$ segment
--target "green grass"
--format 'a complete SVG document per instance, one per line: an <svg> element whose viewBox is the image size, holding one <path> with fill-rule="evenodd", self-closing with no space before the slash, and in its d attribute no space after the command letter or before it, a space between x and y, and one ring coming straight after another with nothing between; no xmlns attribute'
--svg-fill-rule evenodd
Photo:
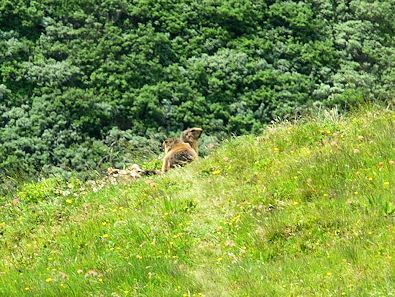
<svg viewBox="0 0 395 297"><path fill-rule="evenodd" d="M53 179L22 187L16 197L3 197L0 204L0 296L390 296L395 294L395 198L395 112L370 108L344 117L327 114L293 123L282 123L271 126L260 137L244 136L226 142L213 154L182 169L174 170L163 176L143 179L128 185L87 186L73 180L68 183Z"/></svg>

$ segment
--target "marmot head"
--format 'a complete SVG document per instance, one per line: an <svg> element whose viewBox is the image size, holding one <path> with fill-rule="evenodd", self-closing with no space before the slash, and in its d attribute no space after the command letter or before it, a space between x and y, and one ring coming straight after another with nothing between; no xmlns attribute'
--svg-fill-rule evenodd
<svg viewBox="0 0 395 297"><path fill-rule="evenodd" d="M184 130L181 134L181 140L188 143L192 143L197 141L200 137L204 129L195 127L194 128L190 128L186 130Z"/></svg>

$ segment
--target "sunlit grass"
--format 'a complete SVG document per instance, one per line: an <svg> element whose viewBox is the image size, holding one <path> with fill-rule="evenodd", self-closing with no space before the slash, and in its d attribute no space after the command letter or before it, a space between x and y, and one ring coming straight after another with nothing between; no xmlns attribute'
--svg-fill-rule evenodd
<svg viewBox="0 0 395 297"><path fill-rule="evenodd" d="M259 137L250 136L240 137L227 142L212 155L185 168L173 171L165 176L141 180L129 185L107 186L86 186L74 180L68 185L61 181L51 180L22 187L17 196L2 198L0 209L0 296L331 296L388 296L394 293L395 274L394 263L395 230L394 226L395 204L395 114L390 111L367 109L342 118L328 115L292 123L275 124Z"/></svg>

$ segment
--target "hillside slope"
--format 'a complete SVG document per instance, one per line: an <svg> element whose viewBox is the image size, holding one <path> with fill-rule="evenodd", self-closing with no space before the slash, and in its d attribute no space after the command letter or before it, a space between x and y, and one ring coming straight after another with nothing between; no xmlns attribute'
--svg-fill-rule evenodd
<svg viewBox="0 0 395 297"><path fill-rule="evenodd" d="M261 137L245 136L229 141L209 157L159 177L140 180L132 184L108 186L90 191L76 180L69 181L66 190L54 179L24 186L13 201L2 198L0 212L0 296L341 296L386 296L394 294L395 273L394 266L395 120L395 112L371 109L341 118L328 112L317 119L272 125Z"/></svg>

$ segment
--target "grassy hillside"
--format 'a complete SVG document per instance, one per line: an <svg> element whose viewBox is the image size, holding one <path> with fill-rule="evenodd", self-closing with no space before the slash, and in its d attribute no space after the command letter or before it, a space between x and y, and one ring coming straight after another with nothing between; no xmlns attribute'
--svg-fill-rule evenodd
<svg viewBox="0 0 395 297"><path fill-rule="evenodd" d="M388 296L395 293L394 235L395 155L395 112L372 109L341 118L331 113L297 123L274 124L260 137L246 136L230 140L209 157L160 177L143 179L129 185L88 186L73 180L66 185L55 179L23 186L16 197L2 198L0 209L0 296Z"/></svg>

